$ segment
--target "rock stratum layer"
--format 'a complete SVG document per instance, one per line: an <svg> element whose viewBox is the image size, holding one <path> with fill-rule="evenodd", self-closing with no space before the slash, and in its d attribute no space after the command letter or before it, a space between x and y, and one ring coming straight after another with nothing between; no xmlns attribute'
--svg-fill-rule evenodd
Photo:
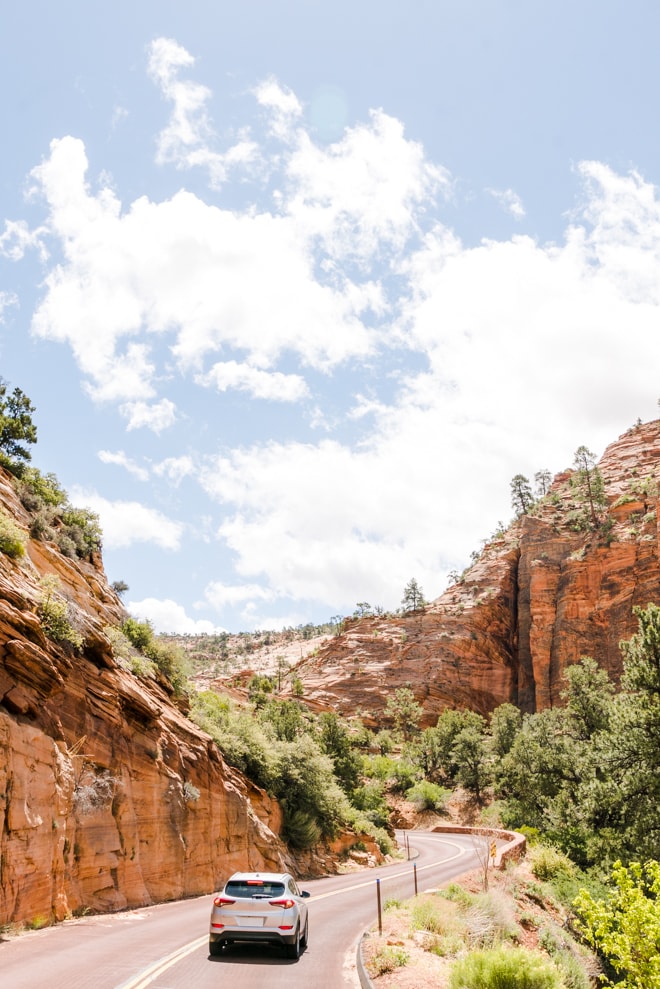
<svg viewBox="0 0 660 989"><path fill-rule="evenodd" d="M585 655L591 656L617 680L622 666L619 642L630 637L638 628L632 607L660 601L657 507L660 464L660 421L633 427L607 449L598 466L604 482L605 498L595 530L574 529L582 507L570 471L556 476L548 494L505 532L486 543L477 561L444 593L422 611L402 616L386 616L344 620L343 631L296 668L304 684L305 700L318 710L330 708L351 716L359 711L368 723L381 724L387 699L398 687L410 687L423 708L423 725L432 725L445 708L467 708L486 714L503 702L512 702L530 713L560 703L564 670Z"/></svg>
<svg viewBox="0 0 660 989"><path fill-rule="evenodd" d="M120 600L108 586L99 557L90 562L64 557L53 544L28 539L25 556L16 560L0 552L0 923L57 919L85 910L108 911L212 891L233 869L282 869L293 864L278 835L282 821L279 805L225 764L214 742L184 716L162 684L138 678L117 664L104 628L121 623L125 616ZM52 642L44 633L37 611L44 592L39 579L54 574L85 644L80 651ZM10 476L0 470L0 507L27 535L30 519L18 500Z"/></svg>

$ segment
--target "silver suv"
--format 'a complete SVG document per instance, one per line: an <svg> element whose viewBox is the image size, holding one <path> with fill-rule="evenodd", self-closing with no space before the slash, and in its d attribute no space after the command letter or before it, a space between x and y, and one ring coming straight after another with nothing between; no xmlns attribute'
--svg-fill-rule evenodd
<svg viewBox="0 0 660 989"><path fill-rule="evenodd" d="M209 953L214 956L220 954L225 945L237 942L258 942L282 945L288 957L297 959L308 942L308 909L305 901L310 896L309 892L300 890L292 876L286 873L235 873L227 882L222 892L215 896L211 913L209 943Z"/></svg>

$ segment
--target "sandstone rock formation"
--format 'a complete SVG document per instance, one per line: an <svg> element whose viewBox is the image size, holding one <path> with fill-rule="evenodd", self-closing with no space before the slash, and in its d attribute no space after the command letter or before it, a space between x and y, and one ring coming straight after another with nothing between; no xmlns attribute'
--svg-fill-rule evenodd
<svg viewBox="0 0 660 989"><path fill-rule="evenodd" d="M29 539L25 556L16 560L0 552L0 924L63 917L81 910L112 910L214 890L233 869L278 869L294 865L278 836L282 815L276 802L226 765L214 742L181 713L166 690L155 681L141 680L117 664L104 629L124 619L122 604L108 585L99 558L90 562L64 557L53 544ZM38 616L41 577L55 574L85 645L80 651L46 637ZM0 506L26 534L30 520L17 498L10 476L0 470ZM310 870L319 863L307 855Z"/></svg>
<svg viewBox="0 0 660 989"><path fill-rule="evenodd" d="M620 639L629 638L638 627L632 608L660 600L657 507L660 464L660 421L633 427L607 449L599 464L607 501L597 531L575 530L575 515L579 508L570 471L557 476L548 494L531 511L485 545L476 563L451 587L423 611L408 615L345 620L343 631L295 669L304 682L305 701L318 710L331 708L347 715L359 713L372 725L380 724L387 697L399 687L410 686L424 710L423 725L433 724L444 708L468 708L486 714L503 702L511 702L530 712L561 703L562 673L584 655L591 655L617 679L621 671Z"/></svg>

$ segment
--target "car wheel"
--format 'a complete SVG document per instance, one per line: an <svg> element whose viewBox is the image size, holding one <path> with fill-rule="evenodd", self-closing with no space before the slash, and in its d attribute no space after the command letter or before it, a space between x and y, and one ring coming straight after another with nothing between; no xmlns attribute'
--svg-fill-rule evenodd
<svg viewBox="0 0 660 989"><path fill-rule="evenodd" d="M301 948L307 949L308 943L308 918L307 918L304 932L303 936L301 940Z"/></svg>
<svg viewBox="0 0 660 989"><path fill-rule="evenodd" d="M301 942L300 935L300 928L298 927L295 937L295 941L291 944L284 945L287 957L297 959L300 957Z"/></svg>
<svg viewBox="0 0 660 989"><path fill-rule="evenodd" d="M209 954L215 957L219 956L223 950L223 946L222 942L209 941Z"/></svg>

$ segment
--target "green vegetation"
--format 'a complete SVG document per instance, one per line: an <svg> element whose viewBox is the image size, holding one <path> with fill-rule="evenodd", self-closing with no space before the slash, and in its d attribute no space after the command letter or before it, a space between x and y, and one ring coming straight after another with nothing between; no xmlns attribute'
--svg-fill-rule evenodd
<svg viewBox="0 0 660 989"><path fill-rule="evenodd" d="M6 555L13 558L20 558L25 554L26 535L6 513L0 510L0 551Z"/></svg>
<svg viewBox="0 0 660 989"><path fill-rule="evenodd" d="M523 949L500 946L496 948L472 952L454 965L450 979L450 989L563 989L560 973L554 965L545 959L543 955Z"/></svg>
<svg viewBox="0 0 660 989"><path fill-rule="evenodd" d="M76 650L82 649L83 637L72 622L70 605L59 592L60 581L53 574L40 579L42 594L37 610L43 630L49 638L58 643L71 645Z"/></svg>
<svg viewBox="0 0 660 989"><path fill-rule="evenodd" d="M17 387L9 394L7 382L0 378L0 463L13 473L20 475L26 461L32 459L28 446L37 442L37 430L32 418L35 409L26 395Z"/></svg>
<svg viewBox="0 0 660 989"><path fill-rule="evenodd" d="M190 670L186 655L176 644L163 637L155 636L152 625L148 622L141 622L129 616L123 623L119 631L127 642L152 665L146 667L147 675L160 675L161 682L173 692L175 696L184 698L188 696ZM115 634L115 640L121 656L122 642ZM129 653L128 660L132 658Z"/></svg>
<svg viewBox="0 0 660 989"><path fill-rule="evenodd" d="M591 946L597 949L608 965L613 976L605 983L617 989L649 989L660 984L660 862L650 861L643 865L633 861L627 869L618 861L612 871L613 889L605 899L597 899L587 891L582 891L576 899L577 926Z"/></svg>
<svg viewBox="0 0 660 989"><path fill-rule="evenodd" d="M102 534L97 514L86 508L73 508L54 474L43 474L33 467L25 467L16 483L19 496L23 505L31 516L30 534L33 538L55 542L62 553L67 556L88 559L101 548Z"/></svg>
<svg viewBox="0 0 660 989"><path fill-rule="evenodd" d="M425 608L426 603L422 589L415 578L412 578L409 583L405 586L401 605L401 609L403 614L414 612Z"/></svg>

